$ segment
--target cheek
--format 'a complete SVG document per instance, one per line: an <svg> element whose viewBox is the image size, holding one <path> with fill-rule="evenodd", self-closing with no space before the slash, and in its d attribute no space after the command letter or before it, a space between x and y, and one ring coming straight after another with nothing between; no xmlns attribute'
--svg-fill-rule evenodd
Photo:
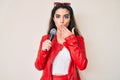
<svg viewBox="0 0 120 80"><path fill-rule="evenodd" d="M58 25L58 22L55 18L53 19L56 26Z"/></svg>
<svg viewBox="0 0 120 80"><path fill-rule="evenodd" d="M69 21L66 21L65 26L67 26L68 27L70 23L70 19Z"/></svg>
<svg viewBox="0 0 120 80"><path fill-rule="evenodd" d="M56 26L60 25L58 24L60 23L56 20L54 21Z"/></svg>
<svg viewBox="0 0 120 80"><path fill-rule="evenodd" d="M60 26L60 25L59 21L54 21L57 28L61 27Z"/></svg>

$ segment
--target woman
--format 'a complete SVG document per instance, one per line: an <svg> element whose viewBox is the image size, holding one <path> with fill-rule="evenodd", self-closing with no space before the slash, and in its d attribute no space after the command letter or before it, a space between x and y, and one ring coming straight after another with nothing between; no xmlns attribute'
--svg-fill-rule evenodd
<svg viewBox="0 0 120 80"><path fill-rule="evenodd" d="M42 38L38 52L38 54L35 63L35 67L39 70L43 70L43 74L42 75L41 80L80 80L80 75L79 77L78 69L83 70L86 68L87 64L87 60L85 52L84 40L82 36L80 34L75 22L73 11L70 5L70 3L63 3L55 2L54 5L54 7L52 11L50 21L47 35L44 35ZM50 31L53 27L54 28L57 30L55 35L52 41L49 40L50 35Z"/></svg>

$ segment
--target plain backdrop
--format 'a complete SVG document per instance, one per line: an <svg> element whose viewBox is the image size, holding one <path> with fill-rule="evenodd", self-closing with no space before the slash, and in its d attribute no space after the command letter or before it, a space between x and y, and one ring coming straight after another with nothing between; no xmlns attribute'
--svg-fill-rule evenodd
<svg viewBox="0 0 120 80"><path fill-rule="evenodd" d="M39 71L34 67L34 63L36 58L39 45L42 35L46 34L48 28L48 24L52 8L53 8L53 4L55 0L0 0L0 80L39 80L42 72L43 71ZM58 1L71 2L71 5L73 8L76 20L82 35L84 36L86 49L86 54L89 62L87 67L86 70L80 71L80 75L82 79L83 80L120 80L120 48L120 0L56 0Z"/></svg>

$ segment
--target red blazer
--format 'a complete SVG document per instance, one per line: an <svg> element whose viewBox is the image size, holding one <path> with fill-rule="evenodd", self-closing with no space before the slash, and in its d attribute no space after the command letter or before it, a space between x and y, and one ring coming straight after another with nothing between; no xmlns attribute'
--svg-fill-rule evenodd
<svg viewBox="0 0 120 80"><path fill-rule="evenodd" d="M75 34L68 36L70 37L65 38L65 42L63 44L69 51L70 52L71 60L69 67L68 74L68 80L80 80L80 75L79 77L78 70L76 69L84 70L86 68L88 60L87 62L87 60L85 52L84 40L82 36L78 35L73 35ZM42 51L42 45L43 41L44 41L49 38L50 35L46 35L42 37L42 38L38 52L38 53L35 63L35 67L39 70L43 70L43 72L42 76L40 80L52 80L52 76L51 78L52 72L51 73L52 69L52 64L54 59L58 53L62 48L63 46L57 42L56 34L54 37L52 42L52 46L50 50L48 51Z"/></svg>

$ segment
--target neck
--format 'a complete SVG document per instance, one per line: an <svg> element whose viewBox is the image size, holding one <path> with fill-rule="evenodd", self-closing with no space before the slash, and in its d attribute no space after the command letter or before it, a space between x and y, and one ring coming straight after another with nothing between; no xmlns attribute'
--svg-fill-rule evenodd
<svg viewBox="0 0 120 80"><path fill-rule="evenodd" d="M61 33L58 29L56 33L57 37L62 38Z"/></svg>
<svg viewBox="0 0 120 80"><path fill-rule="evenodd" d="M64 40L64 38L62 36L60 31L58 30L57 29L57 34L56 32L58 42L61 44L63 44Z"/></svg>

